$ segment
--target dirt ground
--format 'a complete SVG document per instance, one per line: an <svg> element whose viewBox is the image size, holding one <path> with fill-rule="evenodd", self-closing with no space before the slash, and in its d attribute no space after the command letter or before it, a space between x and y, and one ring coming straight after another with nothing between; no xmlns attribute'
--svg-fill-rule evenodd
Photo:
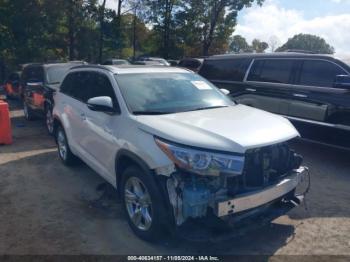
<svg viewBox="0 0 350 262"><path fill-rule="evenodd" d="M304 205L294 209L286 216L280 217L272 223L242 236L215 243L207 242L200 243L188 241L177 241L170 238L160 244L151 244L136 238L129 228L119 203L99 202L95 200L102 194L96 191L96 187L104 181L99 176L84 164L71 168L63 166L59 160L53 139L47 135L42 120L29 122L24 119L20 106L12 101L11 110L14 141L13 145L0 147L0 254L138 254L142 255L151 254L155 255L166 254L209 254L214 255L233 254L238 255L242 254L277 255L285 254L302 255L350 255L350 154L345 151L304 142L299 142L291 146L304 156L305 164L310 167L312 178L311 190L307 198L307 210Z"/></svg>

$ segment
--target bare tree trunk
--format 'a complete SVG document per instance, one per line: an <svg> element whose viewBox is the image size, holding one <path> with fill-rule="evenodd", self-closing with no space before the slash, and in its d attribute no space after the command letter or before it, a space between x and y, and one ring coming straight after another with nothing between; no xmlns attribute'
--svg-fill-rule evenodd
<svg viewBox="0 0 350 262"><path fill-rule="evenodd" d="M211 46L214 36L215 28L216 30L217 21L221 12L223 11L227 1L223 0L218 2L215 1L212 9L211 18L208 35L205 37L203 45L203 56L208 56L209 54L209 50Z"/></svg>
<svg viewBox="0 0 350 262"><path fill-rule="evenodd" d="M104 31L104 24L105 12L106 0L103 0L103 2L100 8L101 8L100 13L99 21L100 23L100 31L99 48L99 59L98 59L100 63L102 63L103 51Z"/></svg>
<svg viewBox="0 0 350 262"><path fill-rule="evenodd" d="M169 48L171 24L171 18L174 2L174 0L167 0L166 2L164 18L164 23L163 42L163 49L164 47L163 54L164 58L167 59L169 55Z"/></svg>
<svg viewBox="0 0 350 262"><path fill-rule="evenodd" d="M68 46L69 60L75 60L75 26L73 14L73 6L70 7L70 8L68 20Z"/></svg>
<svg viewBox="0 0 350 262"><path fill-rule="evenodd" d="M118 0L118 5L117 14L119 21L120 19L122 6L123 0Z"/></svg>
<svg viewBox="0 0 350 262"><path fill-rule="evenodd" d="M133 22L133 58L135 61L136 55L136 21L137 7L135 7Z"/></svg>

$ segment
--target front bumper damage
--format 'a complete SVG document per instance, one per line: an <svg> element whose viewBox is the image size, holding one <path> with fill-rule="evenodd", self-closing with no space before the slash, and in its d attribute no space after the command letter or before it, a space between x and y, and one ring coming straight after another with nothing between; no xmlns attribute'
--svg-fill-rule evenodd
<svg viewBox="0 0 350 262"><path fill-rule="evenodd" d="M214 211L216 216L221 217L229 215L238 213L262 206L275 200L280 198L293 191L304 179L308 179L309 174L304 166L297 170L293 171L289 176L283 179L278 183L261 190L239 195L234 198L222 201L216 202L214 206Z"/></svg>
<svg viewBox="0 0 350 262"><path fill-rule="evenodd" d="M173 175L167 182L167 188L176 223L179 226L183 224L190 218L200 218L205 217L209 214L213 214L216 217L231 223L240 220L248 220L248 218L267 211L272 204L278 203L280 207L280 211L288 210L300 204L303 200L310 187L310 176L308 168L301 167L283 176L278 182L263 188L230 196L226 190L222 188L214 192L206 189L206 185L200 183L192 184L190 194L187 191L186 186L178 175Z"/></svg>

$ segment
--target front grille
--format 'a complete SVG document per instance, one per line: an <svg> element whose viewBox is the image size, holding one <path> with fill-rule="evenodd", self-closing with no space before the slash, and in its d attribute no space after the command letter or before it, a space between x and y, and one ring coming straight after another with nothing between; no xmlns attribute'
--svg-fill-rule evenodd
<svg viewBox="0 0 350 262"><path fill-rule="evenodd" d="M229 191L233 194L244 191L254 190L252 189L262 188L275 183L292 170L297 168L301 165L302 157L298 155L292 150L289 147L287 143L280 143L282 144L277 144L260 148L248 150L245 155L245 165L243 175L235 177L228 178L227 182Z"/></svg>

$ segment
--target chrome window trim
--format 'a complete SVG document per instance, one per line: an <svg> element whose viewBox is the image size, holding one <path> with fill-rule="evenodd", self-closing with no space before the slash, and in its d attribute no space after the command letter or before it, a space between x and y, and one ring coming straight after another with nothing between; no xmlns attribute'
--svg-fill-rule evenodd
<svg viewBox="0 0 350 262"><path fill-rule="evenodd" d="M343 89L331 87L308 86L304 85L289 84L277 83L266 82L250 81L246 81L246 83L248 83L263 86L274 86L278 87L294 89L302 91L306 89L309 91L314 91L330 93L329 92L340 94L342 94L348 92L348 89Z"/></svg>
<svg viewBox="0 0 350 262"><path fill-rule="evenodd" d="M243 81L243 82L250 83L254 83L274 85L286 85L292 87L298 87L302 86L308 88L328 89L335 90L341 90L341 94L342 93L348 89L339 89L332 87L328 87L310 86L298 84L291 84L277 83L269 82L251 81L247 80L250 73L252 67L255 61L264 60L299 60L318 61L322 61L330 63L335 65L349 75L350 75L350 74L346 69L334 62L326 59L318 58L256 58L258 59L253 59L251 64L247 71L246 76Z"/></svg>
<svg viewBox="0 0 350 262"><path fill-rule="evenodd" d="M253 59L252 60L249 66L243 79L243 82L247 82L247 79L250 73L252 67L256 59L255 58Z"/></svg>

